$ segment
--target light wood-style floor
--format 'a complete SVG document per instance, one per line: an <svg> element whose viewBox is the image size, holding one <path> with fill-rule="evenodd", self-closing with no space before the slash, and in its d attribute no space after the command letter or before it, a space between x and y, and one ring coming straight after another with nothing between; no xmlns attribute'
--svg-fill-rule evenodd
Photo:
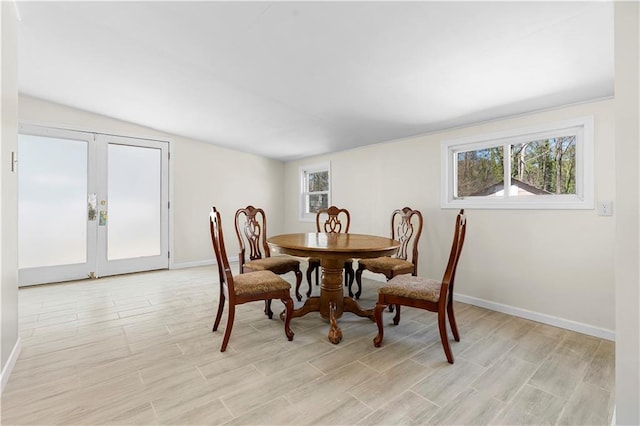
<svg viewBox="0 0 640 426"><path fill-rule="evenodd" d="M383 347L374 349L375 323L348 313L339 321L345 338L338 346L327 342L328 324L314 313L292 321L295 340L287 342L280 319L267 320L261 302L239 306L228 351L219 353L227 313L218 333L211 332L217 301L217 269L211 267L151 272L79 282L26 288L19 291L22 351L2 397L2 425L103 424L269 424L274 425L341 424L457 424L536 424L611 425L614 400L614 343L464 304L455 304L462 342L451 341L456 364L447 364L439 339L435 314L404 307L401 324L393 326L388 312ZM361 305L371 307L375 302L378 282L366 279ZM274 301L274 311L280 312L280 302Z"/></svg>

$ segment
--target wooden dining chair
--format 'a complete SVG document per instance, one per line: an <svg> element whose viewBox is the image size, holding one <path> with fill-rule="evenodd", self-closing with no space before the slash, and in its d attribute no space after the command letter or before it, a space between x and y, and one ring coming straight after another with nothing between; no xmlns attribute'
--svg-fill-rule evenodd
<svg viewBox="0 0 640 426"><path fill-rule="evenodd" d="M453 290L456 271L465 238L467 224L463 209L457 216L451 249L447 266L441 281L406 274L397 276L388 281L386 285L380 288L377 302L374 309L374 316L378 329L378 334L373 341L375 347L381 347L384 331L382 320L382 312L386 306L396 305L396 312L393 319L394 325L399 325L401 306L407 306L426 310L438 313L438 324L442 344L448 362L454 364L454 358L448 340L445 317L448 316L451 329L455 340L460 342L460 338L455 319L453 307Z"/></svg>
<svg viewBox="0 0 640 426"><path fill-rule="evenodd" d="M349 210L333 206L327 208L318 210L316 214L316 226L317 232L332 233L348 233L350 225L350 215ZM308 284L307 298L311 295L312 287L311 280L313 272L315 271L316 286L319 282L319 272L322 261L318 258L308 258L308 268L306 273L306 277ZM352 284L354 279L353 259L350 259L344 262L345 282L345 286Z"/></svg>
<svg viewBox="0 0 640 426"><path fill-rule="evenodd" d="M400 242L400 247L395 255L388 257L383 257L359 260L359 265L355 275L355 280L358 285L358 291L354 294L358 300L362 292L362 274L364 270L368 270L372 272L384 274L387 280L389 280L398 275L405 274L417 275L418 255L418 243L422 232L423 224L423 217L420 211L411 209L409 206L402 209L397 209L392 212L391 219L391 238ZM350 284L349 289L349 296L354 297Z"/></svg>
<svg viewBox="0 0 640 426"><path fill-rule="evenodd" d="M302 274L300 268L300 261L288 256L271 256L269 247L267 241L267 232L266 215L263 209L249 205L245 208L237 209L235 216L235 229L239 244L240 249L239 256L239 269L241 274L247 272L269 270L279 275L294 272L296 279L296 284L295 291L296 297L300 302L302 297L299 291L302 279Z"/></svg>
<svg viewBox="0 0 640 426"><path fill-rule="evenodd" d="M225 247L220 215L214 206L210 214L210 227L212 242L218 267L220 288L219 303L216 317L212 331L217 331L223 313L225 302L229 301L227 324L220 352L225 352L232 331L235 314L235 306L254 301L265 301L265 313L271 320L273 316L270 306L271 299L280 299L285 306L284 323L285 334L289 341L293 340L294 334L290 328L290 323L293 312L293 301L290 294L291 285L272 271L264 270L239 274L234 277L231 271Z"/></svg>

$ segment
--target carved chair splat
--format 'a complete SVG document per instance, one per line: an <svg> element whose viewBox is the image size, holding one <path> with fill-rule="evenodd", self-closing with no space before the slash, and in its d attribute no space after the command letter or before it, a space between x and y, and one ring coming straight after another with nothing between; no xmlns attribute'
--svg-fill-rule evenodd
<svg viewBox="0 0 640 426"><path fill-rule="evenodd" d="M299 291L302 279L302 273L300 269L300 262L292 257L288 256L271 256L270 250L267 241L267 228L266 215L263 209L250 205L245 208L237 209L235 216L235 229L239 244L240 249L239 256L239 270L241 274L246 272L268 270L280 275L290 272L294 273L296 277L296 286L295 288L296 298L300 301L302 297ZM265 311L269 311L269 301L265 307Z"/></svg>
<svg viewBox="0 0 640 426"><path fill-rule="evenodd" d="M387 280L389 280L398 275L405 274L417 275L418 255L418 243L422 233L423 223L423 216L419 210L414 210L409 207L393 210L391 217L391 238L400 242L400 246L397 252L394 256L360 260L358 268L355 274L355 280L359 286L354 298L359 299L362 292L362 274L364 270L368 270L372 272L384 274ZM354 296L351 286L349 284L349 296Z"/></svg>
<svg viewBox="0 0 640 426"><path fill-rule="evenodd" d="M348 233L350 225L350 214L348 210L334 206L331 206L325 209L320 209L316 214L316 226L317 232L334 233ZM311 295L312 289L311 278L314 271L315 271L316 286L319 282L319 273L321 261L317 258L310 258L308 261L308 268L306 274L308 285L307 298ZM349 259L344 264L344 269L345 273L344 282L344 286L349 286L353 283L354 277L353 260Z"/></svg>

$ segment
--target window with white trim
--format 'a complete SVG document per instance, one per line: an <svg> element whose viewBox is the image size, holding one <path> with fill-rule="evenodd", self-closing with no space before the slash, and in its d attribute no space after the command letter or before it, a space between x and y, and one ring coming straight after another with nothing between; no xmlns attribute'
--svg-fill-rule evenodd
<svg viewBox="0 0 640 426"><path fill-rule="evenodd" d="M443 141L441 146L442 158L442 188L441 207L446 208L507 208L530 209L594 209L593 184L593 117L583 117L578 119L480 136Z"/></svg>
<svg viewBox="0 0 640 426"><path fill-rule="evenodd" d="M319 164L300 167L300 220L307 221L315 221L316 214L319 209L330 207L331 193L330 163Z"/></svg>

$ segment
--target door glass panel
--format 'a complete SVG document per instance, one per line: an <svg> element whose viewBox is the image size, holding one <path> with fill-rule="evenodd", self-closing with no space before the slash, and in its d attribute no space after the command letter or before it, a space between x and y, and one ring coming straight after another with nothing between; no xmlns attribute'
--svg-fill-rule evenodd
<svg viewBox="0 0 640 426"><path fill-rule="evenodd" d="M106 224L108 228L107 247L107 258L110 260L160 255L161 249L160 229L161 225L161 150L153 148L108 144L108 199ZM99 205L99 210L105 210L105 206Z"/></svg>
<svg viewBox="0 0 640 426"><path fill-rule="evenodd" d="M83 263L87 262L87 167L88 143L83 141L19 134L18 202L19 268L25 268Z"/></svg>

